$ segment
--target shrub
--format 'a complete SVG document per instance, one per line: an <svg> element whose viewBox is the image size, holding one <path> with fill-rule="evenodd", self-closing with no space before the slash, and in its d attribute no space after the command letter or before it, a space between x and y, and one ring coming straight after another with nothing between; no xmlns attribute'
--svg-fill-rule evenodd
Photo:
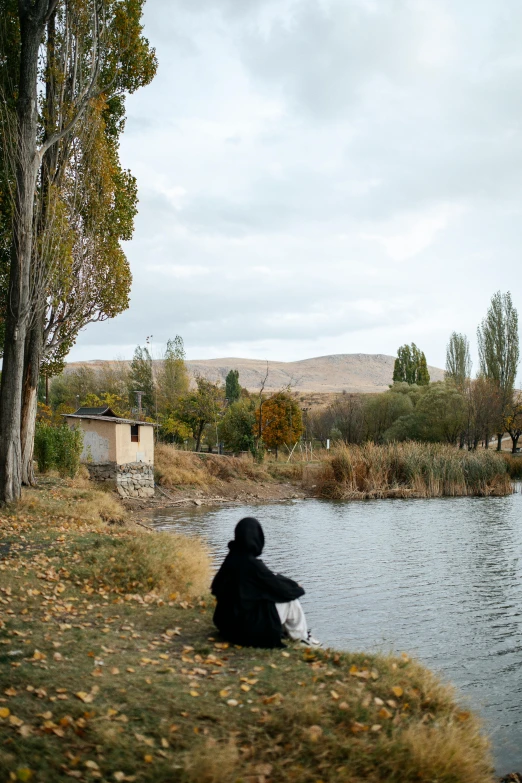
<svg viewBox="0 0 522 783"><path fill-rule="evenodd" d="M55 427L38 421L36 425L34 448L34 455L38 465L38 469L42 474L55 467L61 476L73 478L78 471L80 464L80 457L83 446L83 433L78 429L71 429L65 424Z"/></svg>
<svg viewBox="0 0 522 783"><path fill-rule="evenodd" d="M39 473L46 473L54 466L55 452L55 447L54 428L41 422L36 423L34 446L34 457L37 462Z"/></svg>

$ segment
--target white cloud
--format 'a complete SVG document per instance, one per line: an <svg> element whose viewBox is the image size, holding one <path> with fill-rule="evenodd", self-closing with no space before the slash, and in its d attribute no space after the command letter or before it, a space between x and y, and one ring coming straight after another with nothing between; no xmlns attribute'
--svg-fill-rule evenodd
<svg viewBox="0 0 522 783"><path fill-rule="evenodd" d="M121 147L122 161L138 179L140 201L134 238L126 247L134 278L130 310L113 321L86 328L70 358L127 355L152 332L159 343L182 333L190 356L242 355L286 359L338 352L394 353L399 344L416 340L432 363L442 365L447 337L453 329L466 332L472 340L493 291L512 289L516 305L520 268L522 181L522 103L517 99L522 81L519 29L522 23L522 5L513 0L453 3L448 0L240 0L150 0L145 6L145 32L157 49L160 70L152 85L127 98L128 120Z"/></svg>

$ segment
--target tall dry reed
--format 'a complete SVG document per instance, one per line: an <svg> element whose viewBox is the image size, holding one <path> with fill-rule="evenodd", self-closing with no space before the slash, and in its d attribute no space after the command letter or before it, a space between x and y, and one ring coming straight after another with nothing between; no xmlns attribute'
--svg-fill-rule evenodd
<svg viewBox="0 0 522 783"><path fill-rule="evenodd" d="M491 451L467 452L442 444L408 442L379 446L369 443L359 446L345 446L337 448L324 466L317 479L317 495L333 499L401 497L413 497L422 498L448 496L499 496L511 493L512 485L504 457Z"/></svg>

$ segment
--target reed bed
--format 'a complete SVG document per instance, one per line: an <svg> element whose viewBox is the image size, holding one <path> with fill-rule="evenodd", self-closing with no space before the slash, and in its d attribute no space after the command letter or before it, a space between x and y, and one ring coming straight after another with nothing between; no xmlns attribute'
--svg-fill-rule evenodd
<svg viewBox="0 0 522 783"><path fill-rule="evenodd" d="M325 498L335 499L404 498L423 498L449 496L502 496L512 493L512 482L505 459L501 455L491 451L472 452L462 451L448 445L411 442L378 446L368 443L361 446L345 446L337 448L317 476L316 494Z"/></svg>

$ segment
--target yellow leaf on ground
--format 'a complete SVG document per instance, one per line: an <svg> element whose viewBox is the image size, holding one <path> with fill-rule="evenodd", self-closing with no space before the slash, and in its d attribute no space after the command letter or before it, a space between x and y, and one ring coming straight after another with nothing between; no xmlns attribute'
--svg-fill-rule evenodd
<svg viewBox="0 0 522 783"><path fill-rule="evenodd" d="M250 690L250 686L246 685L247 684L242 684L240 687L241 690L245 692L249 692Z"/></svg>
<svg viewBox="0 0 522 783"><path fill-rule="evenodd" d="M194 690L192 690L189 692L192 697L199 697L200 694L196 691Z"/></svg>
<svg viewBox="0 0 522 783"><path fill-rule="evenodd" d="M10 714L10 709L6 707L0 707L0 718L4 719L8 717Z"/></svg>
<svg viewBox="0 0 522 783"><path fill-rule="evenodd" d="M330 693L330 694L334 700L338 700L340 698L338 693L334 690L333 689Z"/></svg>
<svg viewBox="0 0 522 783"><path fill-rule="evenodd" d="M378 713L379 717L383 718L384 719L389 719L393 717L393 713L385 707L382 707L379 711Z"/></svg>
<svg viewBox="0 0 522 783"><path fill-rule="evenodd" d="M26 767L21 767L16 770L16 780L21 782L26 783L32 779L33 775L33 771Z"/></svg>
<svg viewBox="0 0 522 783"><path fill-rule="evenodd" d="M81 691L74 694L80 700L85 703L90 703L93 701L94 697L91 693L83 692Z"/></svg>
<svg viewBox="0 0 522 783"><path fill-rule="evenodd" d="M153 756L149 754L145 754L144 757L144 761L147 763L152 763L153 759Z"/></svg>
<svg viewBox="0 0 522 783"><path fill-rule="evenodd" d="M322 735L323 731L321 727L317 725L313 725L308 728L305 732L308 736L309 739L313 742L317 742Z"/></svg>
<svg viewBox="0 0 522 783"><path fill-rule="evenodd" d="M399 698L403 695L403 691L402 687L398 686L395 686L391 689L394 695Z"/></svg>
<svg viewBox="0 0 522 783"><path fill-rule="evenodd" d="M229 694L230 693L229 690L225 689L224 689L220 691L219 694L221 697L226 698Z"/></svg>
<svg viewBox="0 0 522 783"><path fill-rule="evenodd" d="M238 701L234 699L230 699L227 701L227 705L233 707L238 706Z"/></svg>
<svg viewBox="0 0 522 783"><path fill-rule="evenodd" d="M9 722L12 726L19 727L23 725L24 721L16 716L16 715L11 714L9 717Z"/></svg>

